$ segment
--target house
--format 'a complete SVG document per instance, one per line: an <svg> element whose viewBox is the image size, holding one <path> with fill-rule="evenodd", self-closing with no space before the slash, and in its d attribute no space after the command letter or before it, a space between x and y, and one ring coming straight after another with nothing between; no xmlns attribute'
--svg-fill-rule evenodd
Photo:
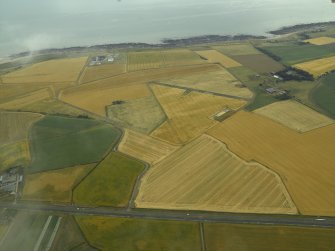
<svg viewBox="0 0 335 251"><path fill-rule="evenodd" d="M271 87L272 88L267 88L265 89L267 93L272 94L276 93L278 91L276 89Z"/></svg>

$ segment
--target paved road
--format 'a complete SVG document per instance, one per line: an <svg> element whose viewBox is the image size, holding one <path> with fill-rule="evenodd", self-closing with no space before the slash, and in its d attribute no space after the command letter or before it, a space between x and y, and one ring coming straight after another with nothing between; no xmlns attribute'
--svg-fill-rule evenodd
<svg viewBox="0 0 335 251"><path fill-rule="evenodd" d="M0 208L6 208L29 211L39 212L62 213L76 215L101 216L135 218L147 219L164 220L190 221L208 223L208 222L217 223L249 224L266 225L282 225L291 226L314 227L335 228L335 217L320 217L310 216L288 215L272 215L250 214L217 213L206 212L155 210L133 209L129 210L125 209L107 208L100 208L82 207L59 205L41 204L20 202L15 204L2 202L0 204Z"/></svg>

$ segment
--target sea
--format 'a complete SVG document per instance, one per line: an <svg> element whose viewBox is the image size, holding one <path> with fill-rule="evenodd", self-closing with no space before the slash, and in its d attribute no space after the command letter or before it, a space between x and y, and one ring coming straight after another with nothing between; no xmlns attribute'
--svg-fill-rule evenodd
<svg viewBox="0 0 335 251"><path fill-rule="evenodd" d="M328 0L0 0L0 58L15 53L43 49L131 42L160 43L163 38L186 38L194 36L211 35L235 35L239 34L266 35L268 31L291 25L329 21L335 21L335 4Z"/></svg>

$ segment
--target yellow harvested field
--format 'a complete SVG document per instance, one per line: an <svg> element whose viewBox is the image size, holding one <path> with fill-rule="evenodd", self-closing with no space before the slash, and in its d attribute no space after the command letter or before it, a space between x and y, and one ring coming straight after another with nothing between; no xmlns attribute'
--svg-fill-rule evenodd
<svg viewBox="0 0 335 251"><path fill-rule="evenodd" d="M247 103L245 100L228 98L214 95L195 92L190 92L180 89L156 85L151 85L152 90L162 107L168 118L167 122L163 124L150 135L154 137L173 144L181 144L186 143L205 132L209 128L217 123L217 122L211 118L217 113L228 107L233 110L237 110Z"/></svg>
<svg viewBox="0 0 335 251"><path fill-rule="evenodd" d="M77 88L68 91L66 90L62 93L60 99L63 101L88 111L102 116L106 116L106 106L111 105L113 101L121 100L123 101L137 99L146 97L150 95L149 89L145 84L133 83L126 83L118 85L111 84L108 88L108 86L99 88L102 86L98 83L93 85L85 85L85 88Z"/></svg>
<svg viewBox="0 0 335 251"><path fill-rule="evenodd" d="M0 172L1 172L9 168L16 166L26 166L28 165L30 161L30 157L29 148L27 140L22 140L24 141L13 142L15 143L4 144L0 145Z"/></svg>
<svg viewBox="0 0 335 251"><path fill-rule="evenodd" d="M128 54L127 65L127 71L135 71L149 69L155 68L159 68L164 66L164 61L163 57L162 52L158 51L150 51L146 52L132 52Z"/></svg>
<svg viewBox="0 0 335 251"><path fill-rule="evenodd" d="M201 73L195 73L191 75L180 78L172 78L165 81L160 81L160 82L171 86L175 86L187 88L193 90L197 90L221 94L243 98L252 98L253 94L248 88L243 87L241 83L229 72L224 68L220 66L216 65L213 69L205 74Z"/></svg>
<svg viewBox="0 0 335 251"><path fill-rule="evenodd" d="M28 136L28 131L31 125L43 117L42 115L33 113L8 112L0 112L0 141L2 145L18 141L26 140Z"/></svg>
<svg viewBox="0 0 335 251"><path fill-rule="evenodd" d="M126 130L122 140L118 148L119 151L136 158L144 161L150 164L154 164L163 159L169 155L173 152L178 149L178 147L159 140L155 139L151 137L134 131Z"/></svg>
<svg viewBox="0 0 335 251"><path fill-rule="evenodd" d="M0 104L3 103L7 102L18 96L37 90L42 88L46 88L43 86L43 87L28 85L22 84L18 85L6 84L0 84Z"/></svg>
<svg viewBox="0 0 335 251"><path fill-rule="evenodd" d="M302 63L294 65L292 66L298 69L300 69L310 73L311 74L315 77L318 77L324 74L333 70L335 70L335 56L331 56L333 57L329 57L315 60L309 61Z"/></svg>
<svg viewBox="0 0 335 251"><path fill-rule="evenodd" d="M150 96L151 94L146 84L151 81L194 74L194 72L203 73L207 72L214 67L211 65L202 65L198 66L175 67L149 70L138 72L134 72L128 73L102 80L97 81L87 84L78 86L73 88L69 88L61 92L60 97L61 100L70 104L100 115L106 116L106 106L111 105L113 101L122 100L130 100L142 98Z"/></svg>
<svg viewBox="0 0 335 251"><path fill-rule="evenodd" d="M279 176L265 167L257 163L247 163L231 152L227 148L223 143L207 135L202 136L178 150L151 168L143 178L138 197L136 199L136 206L143 208L158 208L190 210L200 210L234 212L253 213L279 213L296 214L297 210Z"/></svg>
<svg viewBox="0 0 335 251"><path fill-rule="evenodd" d="M92 169L96 164L89 164L87 165L81 165L53 171L50 171L27 175L25 180L25 184L23 192L23 199L26 200L43 201L56 202L69 203L71 202L72 190Z"/></svg>
<svg viewBox="0 0 335 251"><path fill-rule="evenodd" d="M241 111L228 119L210 129L207 133L227 144L228 148L236 154L247 161L253 160L268 167L280 175L284 182L298 209L302 214L311 215L328 215L335 216L335 171L334 167L335 159L335 124L310 131L302 134L258 114Z"/></svg>
<svg viewBox="0 0 335 251"><path fill-rule="evenodd" d="M133 52L128 54L128 58L127 71L134 71L164 67L173 66L191 65L196 64L202 64L206 62L200 58L197 54L189 50L185 49L173 49L175 50L159 51L155 51Z"/></svg>
<svg viewBox="0 0 335 251"><path fill-rule="evenodd" d="M229 57L215 50L205 50L203 51L196 51L196 53L202 57L206 58L210 63L220 63L223 67L230 68L241 66L242 65Z"/></svg>
<svg viewBox="0 0 335 251"><path fill-rule="evenodd" d="M318 128L332 124L335 121L323 115L304 105L292 100L276 102L256 110L254 112L274 120L299 132L306 132Z"/></svg>
<svg viewBox="0 0 335 251"><path fill-rule="evenodd" d="M86 67L84 71L83 76L81 79L80 83L86 83L101 79L110 77L121 74L126 72L126 65L124 64L120 64L117 63L113 64L107 64L96 66Z"/></svg>
<svg viewBox="0 0 335 251"><path fill-rule="evenodd" d="M16 97L6 102L0 104L0 109L6 109L11 110L19 109L23 107L42 100L50 99L53 95L52 90L49 88L46 88L42 89L25 94L21 95L23 96Z"/></svg>
<svg viewBox="0 0 335 251"><path fill-rule="evenodd" d="M2 76L3 83L41 83L48 83L71 82L75 82L86 63L88 57L82 57L78 58L60 59L46 61L32 65L27 67L10 73Z"/></svg>
<svg viewBox="0 0 335 251"><path fill-rule="evenodd" d="M319 38L314 38L305 40L304 42L305 42L316 45L325 45L335 43L335 38L331 37L317 37Z"/></svg>
<svg viewBox="0 0 335 251"><path fill-rule="evenodd" d="M196 53L190 50L186 49L173 49L169 50L163 51L164 62L165 66L178 66L187 65L200 64L207 63L199 57Z"/></svg>

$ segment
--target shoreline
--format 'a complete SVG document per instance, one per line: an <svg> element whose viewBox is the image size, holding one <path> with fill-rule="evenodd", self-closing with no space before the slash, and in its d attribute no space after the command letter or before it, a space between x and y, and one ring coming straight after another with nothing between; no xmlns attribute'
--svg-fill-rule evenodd
<svg viewBox="0 0 335 251"><path fill-rule="evenodd" d="M200 44L207 43L223 42L232 41L241 41L251 39L266 39L266 36L262 36L241 34L242 35L205 35L186 38L167 39L162 39L160 43L139 43L135 42L127 43L120 43L104 44L85 46L77 46L61 48L55 48L45 49L34 51L26 51L9 55L8 58L11 59L15 59L28 56L32 54L34 55L38 55L50 53L63 53L69 51L80 50L113 49L161 49L159 48L166 49Z"/></svg>
<svg viewBox="0 0 335 251"><path fill-rule="evenodd" d="M44 49L33 51L26 51L12 54L6 57L0 58L0 64L5 63L7 59L11 60L32 55L41 55L49 53L64 53L68 51L75 51L73 50L82 51L84 50L115 49L166 49L187 46L197 45L209 43L224 42L235 41L242 41L252 39L267 39L272 37L270 36L281 36L296 32L302 32L311 29L320 29L324 28L329 25L335 25L335 21L330 21L326 22L322 22L302 24L298 24L290 26L285 26L280 28L276 30L266 32L269 36L251 35L246 34L230 35L207 35L197 36L185 38L165 38L161 40L161 43L139 43L135 42L123 43L119 43L103 44L84 46L76 46L60 48L54 48Z"/></svg>

